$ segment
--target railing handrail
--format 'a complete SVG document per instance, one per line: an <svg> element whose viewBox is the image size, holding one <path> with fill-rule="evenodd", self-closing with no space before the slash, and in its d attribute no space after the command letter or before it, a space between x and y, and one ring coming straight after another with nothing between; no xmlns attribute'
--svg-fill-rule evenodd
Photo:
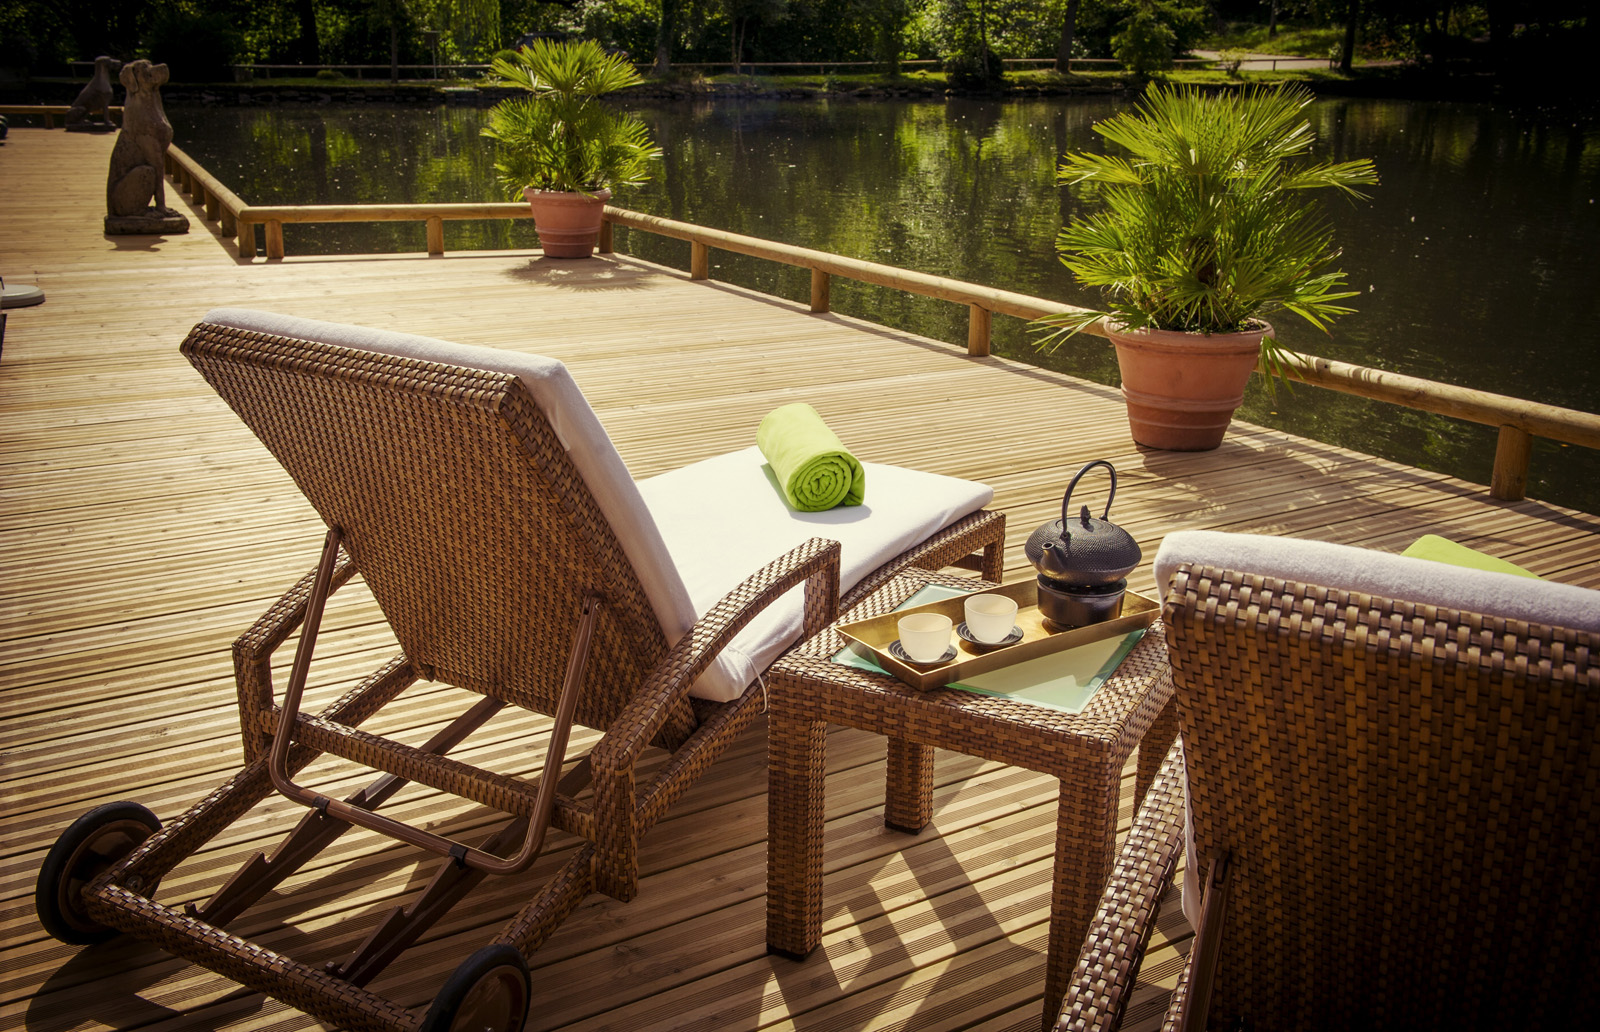
<svg viewBox="0 0 1600 1032"><path fill-rule="evenodd" d="M1083 309L1062 303L973 283L725 231L608 206L604 213L608 222L745 255L813 269L854 280L954 302L981 305L990 311L1027 319L1056 314L1069 314ZM1088 331L1104 335L1097 324Z"/></svg>
<svg viewBox="0 0 1600 1032"><path fill-rule="evenodd" d="M1593 414L1285 350L1285 358L1292 377L1306 383L1421 410L1495 426L1511 426L1532 435L1600 449L1600 414ZM1084 311L1078 307L1041 298L691 224L607 206L606 217L610 222L733 252L807 268L917 294L986 307L990 311L1026 319ZM1105 336L1101 323L1093 323L1084 332Z"/></svg>
<svg viewBox="0 0 1600 1032"><path fill-rule="evenodd" d="M989 355L992 313L1030 319L1085 310L1057 301L609 206L605 207L600 250L609 253L613 226L623 226L691 243L690 278L710 279L709 251L714 248L811 270L811 310L828 312L831 277L836 276L969 306L968 352L974 355ZM1500 428L1491 484L1492 496L1509 500L1522 499L1534 436L1600 450L1600 415L1294 352L1284 353L1289 376L1307 384L1422 411ZM367 221L427 221L429 254L443 254L443 221L461 219L529 218L528 205L514 202L388 204L382 205L247 205L177 147L168 150L168 171L205 200L208 218L221 218L225 235L237 234L240 257L255 256L254 224L265 225L268 258L284 258L282 224ZM1084 332L1105 336L1097 321Z"/></svg>

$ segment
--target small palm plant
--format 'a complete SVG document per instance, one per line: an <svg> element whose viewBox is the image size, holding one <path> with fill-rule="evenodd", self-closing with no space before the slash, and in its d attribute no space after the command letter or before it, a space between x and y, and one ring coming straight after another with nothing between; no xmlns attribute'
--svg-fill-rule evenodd
<svg viewBox="0 0 1600 1032"><path fill-rule="evenodd" d="M622 54L608 54L593 40L557 42L539 39L508 58L497 58L491 66L495 77L528 91L529 95L501 101L490 113L490 123L481 133L499 142L498 178L514 200L526 189L585 193L616 185L636 185L648 179L650 163L662 156L640 118L614 111L597 98L642 82L641 76Z"/></svg>
<svg viewBox="0 0 1600 1032"><path fill-rule="evenodd" d="M1136 111L1122 113L1094 125L1095 131L1130 155L1066 154L1058 169L1058 183L1100 186L1106 210L1077 220L1059 233L1056 246L1062 260L1081 284L1101 289L1107 309L1042 318L1042 346L1052 347L1104 317L1128 327L1210 334L1245 331L1279 309L1289 311L1322 329L1334 318L1353 310L1336 303L1355 294L1343 289L1343 273L1329 269L1341 252L1333 243L1331 224L1310 192L1329 187L1351 197L1364 197L1356 188L1378 182L1371 161L1299 163L1316 139L1302 112L1313 98L1304 88L1253 88L1219 97L1152 83ZM1282 371L1275 342L1269 335L1261 343L1267 369Z"/></svg>

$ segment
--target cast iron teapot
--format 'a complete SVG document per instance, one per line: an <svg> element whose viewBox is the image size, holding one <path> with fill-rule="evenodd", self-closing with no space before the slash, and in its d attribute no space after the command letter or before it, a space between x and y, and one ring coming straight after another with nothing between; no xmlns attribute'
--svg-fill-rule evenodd
<svg viewBox="0 0 1600 1032"><path fill-rule="evenodd" d="M1107 520L1116 488L1116 472L1107 460L1095 460L1082 467L1069 484L1063 499L1061 519L1040 525L1023 546L1027 559L1045 578L1066 585L1090 587L1113 584L1121 580L1138 565L1142 557L1141 549L1128 532ZM1111 487L1102 517L1096 521L1084 505L1076 518L1069 518L1071 495L1083 475L1096 466L1104 466L1111 476Z"/></svg>

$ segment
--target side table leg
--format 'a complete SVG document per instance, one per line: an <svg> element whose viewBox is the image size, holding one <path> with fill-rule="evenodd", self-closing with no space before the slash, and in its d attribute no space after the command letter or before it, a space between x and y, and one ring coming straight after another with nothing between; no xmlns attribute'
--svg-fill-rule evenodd
<svg viewBox="0 0 1600 1032"><path fill-rule="evenodd" d="M1179 731L1179 723L1175 699L1169 699L1141 741L1136 762L1136 795L1134 803L1135 813L1141 805L1147 791L1153 783L1163 761Z"/></svg>
<svg viewBox="0 0 1600 1032"><path fill-rule="evenodd" d="M1110 772L1099 790L1093 788L1094 777L1064 779L1059 793L1058 818L1042 1029L1048 1032L1053 1029L1067 988L1090 924L1114 866L1116 820L1120 789L1120 769Z"/></svg>
<svg viewBox="0 0 1600 1032"><path fill-rule="evenodd" d="M921 831L931 820L935 748L895 737L888 737L884 824L894 829L914 834Z"/></svg>
<svg viewBox="0 0 1600 1032"><path fill-rule="evenodd" d="M767 922L767 951L799 959L809 954L820 942L822 914L826 728L825 722L781 717L775 706L769 724Z"/></svg>

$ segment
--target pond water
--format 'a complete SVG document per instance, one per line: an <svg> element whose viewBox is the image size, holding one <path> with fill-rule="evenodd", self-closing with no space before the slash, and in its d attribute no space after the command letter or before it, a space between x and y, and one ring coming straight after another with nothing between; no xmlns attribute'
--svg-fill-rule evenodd
<svg viewBox="0 0 1600 1032"><path fill-rule="evenodd" d="M1275 319L1280 340L1295 350L1591 412L1600 403L1600 130L1483 105L1327 98L1310 108L1321 158L1372 157L1383 180L1368 202L1330 201L1356 311L1326 335L1284 313ZM620 193L616 204L653 214L1092 307L1097 299L1076 286L1053 252L1054 234L1087 200L1054 185L1054 167L1062 151L1100 147L1091 125L1127 103L1115 99L685 102L639 107L666 155L652 182ZM491 143L477 135L488 112L469 107L188 107L170 107L177 143L250 203L360 203L498 200ZM1247 420L1485 484L1490 477L1495 430L1307 387L1272 397L1257 383L1239 416ZM835 310L964 345L967 308L834 279ZM1600 513L1600 452L1536 441L1529 496ZM1114 354L1103 339L1085 337L1043 354L1022 321L1000 317L994 321L995 352L1109 384L1118 382ZM290 254L425 250L421 223L284 227ZM809 297L808 272L713 250L713 277L802 301ZM446 224L447 249L537 247L530 220ZM619 229L617 250L687 269L687 244Z"/></svg>

